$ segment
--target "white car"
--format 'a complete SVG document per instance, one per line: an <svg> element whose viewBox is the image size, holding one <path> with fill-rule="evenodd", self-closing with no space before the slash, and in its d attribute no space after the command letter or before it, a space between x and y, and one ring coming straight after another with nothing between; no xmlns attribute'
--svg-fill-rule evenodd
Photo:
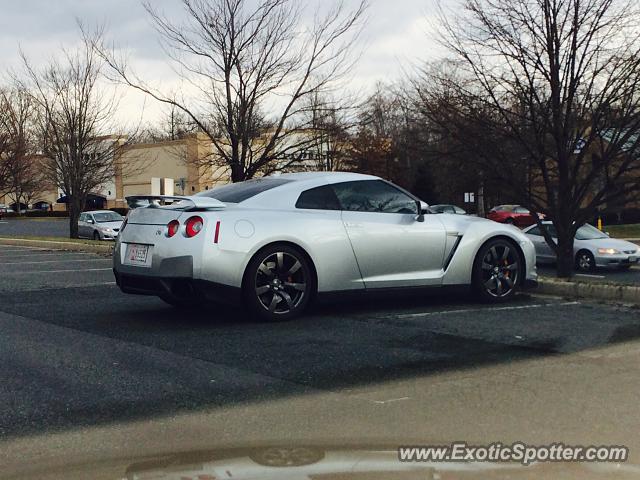
<svg viewBox="0 0 640 480"><path fill-rule="evenodd" d="M134 196L126 198L132 207L117 239L114 255L114 273L122 292L155 295L174 305L188 304L202 300L242 301L250 310L266 319L286 319L300 314L315 296L329 293L469 285L485 300L496 302L507 300L520 287L536 282L535 250L530 240L515 227L497 224L484 219L450 214L429 214L428 205L400 188L377 177L352 173L317 173L282 174L226 185L189 197Z"/></svg>
<svg viewBox="0 0 640 480"><path fill-rule="evenodd" d="M107 210L85 212L81 213L78 222L78 236L81 238L87 238L97 240L116 240L125 218L116 212Z"/></svg>
<svg viewBox="0 0 640 480"><path fill-rule="evenodd" d="M612 267L626 269L637 263L640 258L640 248L636 244L623 240L610 238L607 234L588 224L578 227L574 241L574 256L576 269L583 271L591 271L598 267ZM533 225L525 229L524 233L529 237L535 246L538 263L551 263L556 261L556 254L546 241L537 225ZM551 221L542 222L548 230L553 239L557 237L555 228Z"/></svg>

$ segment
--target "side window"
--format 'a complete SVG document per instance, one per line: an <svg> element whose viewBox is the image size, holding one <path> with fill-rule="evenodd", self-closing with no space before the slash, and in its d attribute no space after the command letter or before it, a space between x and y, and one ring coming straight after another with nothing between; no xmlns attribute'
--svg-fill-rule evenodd
<svg viewBox="0 0 640 480"><path fill-rule="evenodd" d="M81 222L86 222L86 214L82 213L81 215L80 213L79 220Z"/></svg>
<svg viewBox="0 0 640 480"><path fill-rule="evenodd" d="M516 207L514 210L515 213L522 214L526 214L530 213L529 210L523 207Z"/></svg>
<svg viewBox="0 0 640 480"><path fill-rule="evenodd" d="M327 185L307 190L301 193L295 205L296 208L305 209L332 210L340 210L340 205L335 193L331 186Z"/></svg>
<svg viewBox="0 0 640 480"><path fill-rule="evenodd" d="M456 213L454 208L452 206L449 206L445 207L445 212L448 213L454 214Z"/></svg>
<svg viewBox="0 0 640 480"><path fill-rule="evenodd" d="M554 225L546 225L546 228L552 238L557 238L557 233L556 229Z"/></svg>
<svg viewBox="0 0 640 480"><path fill-rule="evenodd" d="M380 180L367 180L363 181L346 182L337 184L333 184L333 188L343 210L369 212L386 213L417 214L417 206L415 200L400 190L393 186Z"/></svg>
<svg viewBox="0 0 640 480"><path fill-rule="evenodd" d="M542 235L540 230L538 226L534 227L527 232L527 234L532 235L540 236Z"/></svg>

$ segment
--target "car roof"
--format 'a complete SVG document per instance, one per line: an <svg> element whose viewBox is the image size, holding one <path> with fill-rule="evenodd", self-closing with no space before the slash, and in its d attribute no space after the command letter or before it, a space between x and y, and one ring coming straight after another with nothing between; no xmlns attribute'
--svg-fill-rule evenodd
<svg viewBox="0 0 640 480"><path fill-rule="evenodd" d="M363 180L377 179L380 178L370 175L352 172L299 172L297 173L290 173L277 175L273 175L276 177L298 182L303 181L318 181L322 184L327 183L334 183L346 181Z"/></svg>
<svg viewBox="0 0 640 480"><path fill-rule="evenodd" d="M81 213L83 213L87 214L104 213L118 213L111 210L96 210L92 211L86 211Z"/></svg>
<svg viewBox="0 0 640 480"><path fill-rule="evenodd" d="M305 190L325 185L353 181L376 180L382 180L378 177L370 175L348 172L301 172L275 175L270 178L281 178L289 181L270 189L262 192L241 202L243 206L253 208L263 208L268 205L271 208L292 208L301 192Z"/></svg>

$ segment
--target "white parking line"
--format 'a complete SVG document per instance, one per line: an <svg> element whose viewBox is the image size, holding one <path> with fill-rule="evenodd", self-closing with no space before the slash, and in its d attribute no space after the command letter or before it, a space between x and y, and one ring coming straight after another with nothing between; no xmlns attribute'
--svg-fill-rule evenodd
<svg viewBox="0 0 640 480"><path fill-rule="evenodd" d="M575 274L575 276L587 277L592 278L598 278L600 279L607 278L603 275L587 274L583 274L577 273L579 274Z"/></svg>
<svg viewBox="0 0 640 480"><path fill-rule="evenodd" d="M106 261L111 262L111 259L103 258L99 258L95 259L72 259L50 260L37 261L15 262L4 262L0 263L0 267L6 265L19 265L38 264L55 263L78 262L85 262Z"/></svg>
<svg viewBox="0 0 640 480"><path fill-rule="evenodd" d="M536 304L515 306L495 307L480 308L468 309L448 310L432 312L425 312L408 314L394 315L390 316L393 318L412 318L417 317L439 315L468 313L492 311L502 311L517 310L539 308L565 306L576 305L581 302L574 301L572 302L568 302L544 304Z"/></svg>
<svg viewBox="0 0 640 480"><path fill-rule="evenodd" d="M78 272L101 271L111 271L113 268L97 268L93 269L73 269L55 270L33 271L9 272L2 272L1 275L5 276L5 275L28 274L54 273L71 272Z"/></svg>

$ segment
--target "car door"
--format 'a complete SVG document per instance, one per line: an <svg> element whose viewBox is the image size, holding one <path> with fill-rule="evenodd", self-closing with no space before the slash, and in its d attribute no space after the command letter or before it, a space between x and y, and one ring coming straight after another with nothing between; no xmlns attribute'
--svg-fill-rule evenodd
<svg viewBox="0 0 640 480"><path fill-rule="evenodd" d="M86 220L86 236L89 238L93 238L94 232L95 232L97 223L93 215L91 214L85 214L87 215Z"/></svg>
<svg viewBox="0 0 640 480"><path fill-rule="evenodd" d="M87 214L83 213L81 213L79 217L78 224L78 236L82 237L86 237L87 235L87 224L86 222L87 218Z"/></svg>
<svg viewBox="0 0 640 480"><path fill-rule="evenodd" d="M548 244L538 226L536 226L527 231L528 236L534 245L536 251L537 261L554 261L556 257L554 251ZM555 233L555 229L551 224L546 227L553 236Z"/></svg>
<svg viewBox="0 0 640 480"><path fill-rule="evenodd" d="M432 285L440 284L442 280L446 234L444 226L437 215L418 215L418 206L415 199L395 186L381 180L366 180L334 184L333 187L341 206L343 223L349 237L366 288L397 287Z"/></svg>

